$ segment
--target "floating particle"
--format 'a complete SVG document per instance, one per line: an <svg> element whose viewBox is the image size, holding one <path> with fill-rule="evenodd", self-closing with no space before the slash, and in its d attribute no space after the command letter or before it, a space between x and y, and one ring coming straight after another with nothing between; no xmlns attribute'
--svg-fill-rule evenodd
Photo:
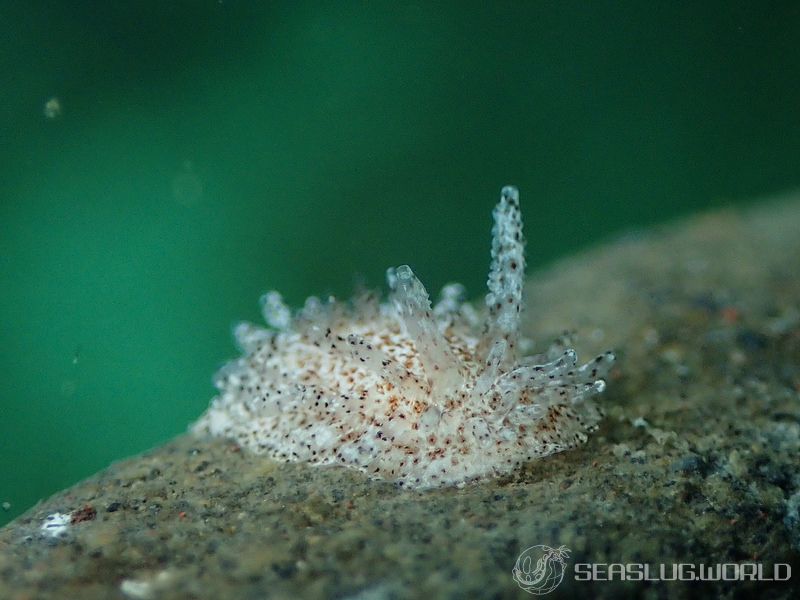
<svg viewBox="0 0 800 600"><path fill-rule="evenodd" d="M54 120L58 118L62 115L62 105L60 99L56 97L52 97L46 101L43 109L43 113L46 118L50 120Z"/></svg>
<svg viewBox="0 0 800 600"><path fill-rule="evenodd" d="M196 433L230 437L245 449L284 461L302 461L317 465L342 465L413 489L458 484L474 479L506 473L525 462L559 452L584 442L602 416L591 398L601 392L615 356L610 351L581 366L574 351L559 342L544 354L526 356L523 351L532 345L520 333L525 264L521 214L517 189L505 186L495 210L488 289L483 310L464 301L464 288L454 283L443 289L439 301L432 307L426 289L407 265L388 269L389 300L381 302L377 293L363 293L350 302L310 297L300 311L290 311L276 291L262 297L262 309L270 330L244 322L233 331L244 356L223 367L214 378L219 394L193 428Z"/></svg>

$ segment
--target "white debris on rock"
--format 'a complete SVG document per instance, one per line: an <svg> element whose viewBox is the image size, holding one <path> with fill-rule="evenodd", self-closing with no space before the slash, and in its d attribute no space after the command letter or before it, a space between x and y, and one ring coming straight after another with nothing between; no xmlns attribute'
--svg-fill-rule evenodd
<svg viewBox="0 0 800 600"><path fill-rule="evenodd" d="M121 581L119 588L121 593L132 600L149 600L162 597L164 592L169 589L176 577L176 573L171 570L164 570L152 575L138 579L125 579Z"/></svg>
<svg viewBox="0 0 800 600"><path fill-rule="evenodd" d="M605 378L615 358L610 351L580 366L575 351L557 345L544 355L521 356L531 342L520 337L520 318L523 310L524 246L518 191L505 186L495 210L486 310L481 312L463 300L464 289L455 283L444 288L439 303L432 307L425 288L407 265L388 269L389 300L381 303L377 294L365 293L348 302L308 298L303 309L293 315L276 291L262 298L263 313L272 330L242 322L233 332L244 355L221 369L214 379L220 393L193 428L196 433L232 437L244 448L285 461L303 461L318 465L342 465L416 489L455 484L507 472L524 462L582 444L601 417L591 398L605 389Z"/></svg>
<svg viewBox="0 0 800 600"><path fill-rule="evenodd" d="M40 527L40 531L46 536L52 538L58 538L66 535L71 523L71 515L63 513L57 512L46 516Z"/></svg>

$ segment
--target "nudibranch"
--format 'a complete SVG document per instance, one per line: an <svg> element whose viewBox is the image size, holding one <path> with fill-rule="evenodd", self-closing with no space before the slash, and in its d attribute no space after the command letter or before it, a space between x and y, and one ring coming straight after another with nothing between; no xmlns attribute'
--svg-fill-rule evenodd
<svg viewBox="0 0 800 600"><path fill-rule="evenodd" d="M486 309L481 311L464 300L464 288L457 283L445 286L437 303L432 307L427 290L406 264L386 271L390 295L384 302L377 293L362 293L349 302L308 297L303 308L293 313L274 290L260 299L268 329L242 322L233 330L243 356L225 365L214 377L219 393L192 429L197 434L230 437L245 449L283 461L301 461L317 465L341 465L415 489L452 485L509 472L524 462L562 451L585 441L602 416L591 398L602 391L615 356L609 351L579 366L575 350L556 345L542 355L522 355L531 342L520 334L525 258L518 189L504 187L495 210Z"/></svg>

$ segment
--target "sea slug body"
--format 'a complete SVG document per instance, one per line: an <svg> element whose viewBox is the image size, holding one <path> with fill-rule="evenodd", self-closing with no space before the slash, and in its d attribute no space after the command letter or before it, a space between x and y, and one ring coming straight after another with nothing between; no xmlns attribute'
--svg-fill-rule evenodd
<svg viewBox="0 0 800 600"><path fill-rule="evenodd" d="M603 390L614 356L610 351L580 366L575 351L557 345L544 354L524 356L522 351L530 342L520 336L524 274L524 244L518 190L505 186L495 210L486 310L480 311L464 300L464 288L457 284L446 285L433 308L426 289L407 265L388 269L389 299L383 303L375 293L363 293L349 302L311 297L294 315L275 291L262 296L262 307L269 330L246 322L237 325L234 334L244 356L224 366L214 377L219 394L193 428L194 433L230 437L246 449L284 461L302 461L317 465L343 465L412 489L452 485L509 472L522 463L567 449L585 441L601 417L591 398Z"/></svg>

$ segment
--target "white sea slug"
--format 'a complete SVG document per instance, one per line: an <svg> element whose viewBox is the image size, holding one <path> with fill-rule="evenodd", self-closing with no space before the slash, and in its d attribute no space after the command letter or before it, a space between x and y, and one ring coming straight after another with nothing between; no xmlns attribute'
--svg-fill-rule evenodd
<svg viewBox="0 0 800 600"><path fill-rule="evenodd" d="M235 336L244 356L224 366L214 377L219 394L193 428L196 433L230 437L246 449L284 461L302 461L317 465L342 465L412 488L439 487L509 472L521 463L562 451L585 441L601 416L590 398L605 388L604 378L615 358L610 351L579 367L575 351L561 346L543 355L521 356L521 348L531 345L519 335L524 277L524 242L517 189L505 186L495 209L491 261L484 315L463 300L463 286L448 284L433 308L426 290L407 265L388 269L389 300L381 303L377 294L364 293L347 303L310 297L303 308L293 315L276 292L268 292L261 300L269 330L245 322L235 327Z"/></svg>

